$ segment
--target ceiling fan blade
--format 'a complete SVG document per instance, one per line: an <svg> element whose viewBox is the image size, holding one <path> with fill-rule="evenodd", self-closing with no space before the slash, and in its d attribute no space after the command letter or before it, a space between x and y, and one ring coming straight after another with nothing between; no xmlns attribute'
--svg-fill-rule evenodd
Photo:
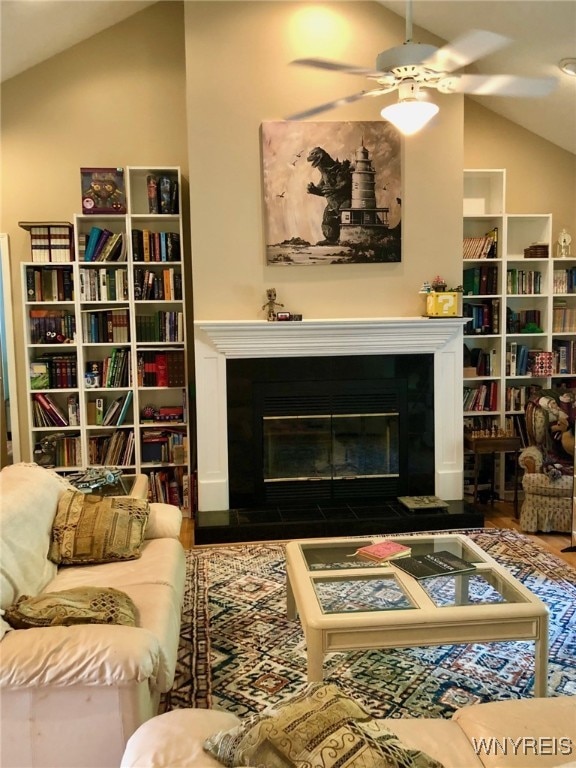
<svg viewBox="0 0 576 768"><path fill-rule="evenodd" d="M492 32L481 30L471 30L444 46L422 62L422 65L440 72L451 72L461 68L472 62L498 50L511 42L509 38Z"/></svg>
<svg viewBox="0 0 576 768"><path fill-rule="evenodd" d="M395 86L388 88L380 88L361 92L310 108L310 109L288 116L285 120L292 121L305 119L325 111L351 103L365 97L373 97L382 95L394 90Z"/></svg>
<svg viewBox="0 0 576 768"><path fill-rule="evenodd" d="M291 64L296 65L307 66L332 71L336 71L348 74L361 75L371 78L380 78L387 74L376 70L328 60L315 58L307 58L305 59L298 59L291 62Z"/></svg>
<svg viewBox="0 0 576 768"><path fill-rule="evenodd" d="M441 93L464 93L476 95L510 96L523 97L542 97L551 93L557 84L557 80L553 77L535 78L510 75L464 75L444 78L438 83L437 88Z"/></svg>

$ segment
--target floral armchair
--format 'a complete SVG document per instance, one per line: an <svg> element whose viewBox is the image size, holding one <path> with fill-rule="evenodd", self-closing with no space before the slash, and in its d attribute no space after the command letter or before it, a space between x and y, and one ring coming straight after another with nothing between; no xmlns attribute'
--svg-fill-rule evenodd
<svg viewBox="0 0 576 768"><path fill-rule="evenodd" d="M526 423L529 445L520 453L519 464L525 471L522 481L524 497L520 513L520 528L528 532L572 531L572 505L574 474L574 425L576 413L575 394L567 390L541 390L530 398L525 407Z"/></svg>

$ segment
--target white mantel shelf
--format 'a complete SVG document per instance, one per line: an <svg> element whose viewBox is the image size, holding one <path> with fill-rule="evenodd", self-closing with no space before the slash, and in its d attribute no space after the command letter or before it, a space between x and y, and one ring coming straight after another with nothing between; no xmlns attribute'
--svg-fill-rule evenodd
<svg viewBox="0 0 576 768"><path fill-rule="evenodd" d="M249 320L195 321L196 408L198 452L198 502L200 511L220 511L229 509L227 430L226 359L408 354L434 354L435 494L446 500L461 499L463 484L463 425L462 402L463 370L463 332L465 318L387 317L268 322L264 320Z"/></svg>
<svg viewBox="0 0 576 768"><path fill-rule="evenodd" d="M328 319L271 322L265 321L195 321L195 328L209 339L216 350L231 358L320 356L373 354L432 353L444 347L454 336L459 334L466 320L462 318L402 317L398 318Z"/></svg>

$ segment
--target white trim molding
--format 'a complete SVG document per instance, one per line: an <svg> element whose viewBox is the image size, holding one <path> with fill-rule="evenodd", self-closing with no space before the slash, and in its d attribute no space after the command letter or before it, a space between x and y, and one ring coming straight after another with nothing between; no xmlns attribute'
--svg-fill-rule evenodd
<svg viewBox="0 0 576 768"><path fill-rule="evenodd" d="M435 488L436 494L446 500L461 500L463 489L463 414L462 410L463 362L463 318L439 318L407 317L402 318L336 319L278 322L256 321L195 321L196 404L198 468L198 507L202 512L226 510L229 506L227 432L226 359L231 358L255 358L414 354L434 354Z"/></svg>

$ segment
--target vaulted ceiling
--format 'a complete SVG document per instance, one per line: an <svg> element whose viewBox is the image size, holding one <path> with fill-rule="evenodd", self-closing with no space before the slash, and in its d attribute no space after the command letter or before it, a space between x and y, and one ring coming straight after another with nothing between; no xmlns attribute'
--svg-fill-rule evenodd
<svg viewBox="0 0 576 768"><path fill-rule="evenodd" d="M413 0L413 19L415 27L421 27L447 41L470 29L485 29L507 35L511 40L510 45L474 64L471 71L536 76L552 75L558 78L558 85L553 94L542 99L508 98L483 96L476 99L483 105L576 155L576 78L562 74L557 66L559 59L576 56L576 0ZM155 0L0 0L1 36L1 55L0 62L2 81L12 77L77 43L117 23L152 4ZM380 0L379 4L404 17L406 5L405 0ZM378 50L371 55L362 49L353 63L373 67Z"/></svg>

